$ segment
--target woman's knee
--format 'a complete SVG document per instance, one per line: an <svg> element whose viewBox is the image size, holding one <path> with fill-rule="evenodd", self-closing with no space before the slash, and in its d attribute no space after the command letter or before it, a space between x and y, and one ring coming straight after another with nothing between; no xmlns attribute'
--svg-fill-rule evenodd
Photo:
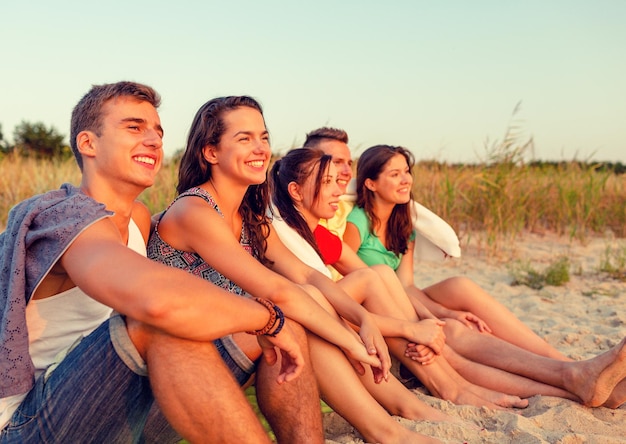
<svg viewBox="0 0 626 444"><path fill-rule="evenodd" d="M453 341L453 339L467 333L467 327L459 321L455 319L444 318L445 324L443 328L447 341Z"/></svg>
<svg viewBox="0 0 626 444"><path fill-rule="evenodd" d="M363 285L363 288L370 288L375 285L379 285L381 282L381 277L379 273L373 268L368 267L356 270L350 273Z"/></svg>
<svg viewBox="0 0 626 444"><path fill-rule="evenodd" d="M470 279L464 276L457 276L446 279L443 282L450 291L461 292L465 292L472 291L477 285Z"/></svg>
<svg viewBox="0 0 626 444"><path fill-rule="evenodd" d="M397 277L394 270L392 268L387 265L382 264L378 264L376 265L372 265L371 268L373 270L384 279L390 279L395 278Z"/></svg>

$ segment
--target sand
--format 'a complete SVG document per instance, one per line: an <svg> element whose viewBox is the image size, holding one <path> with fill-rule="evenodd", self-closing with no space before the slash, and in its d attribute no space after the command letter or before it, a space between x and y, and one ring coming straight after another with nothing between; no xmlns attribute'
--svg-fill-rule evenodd
<svg viewBox="0 0 626 444"><path fill-rule="evenodd" d="M526 234L523 238L502 247L497 257L487 257L474 245L463 245L463 257L440 264L426 263L416 264L416 282L421 288L455 275L464 275L471 278L504 304L525 323L559 350L576 360L587 359L607 350L618 343L626 334L626 282L612 279L598 270L608 247L624 251L626 240L616 240L609 237L589 239L584 243L553 235ZM626 405L618 409L598 408L587 408L576 402L555 397L535 396L529 399L530 405L525 409L511 409L500 411L469 406L457 406L428 395L423 388L411 390L415 395L427 403L469 423L478 426L477 430L458 425L420 421L411 421L395 417L405 427L439 439L445 443L560 443L564 444L585 443L593 444L626 443ZM567 255L572 265L570 282L560 287L547 287L537 290L524 286L511 286L512 276L506 265L519 260L530 261L536 270L541 270L562 255ZM363 443L362 438L345 420L335 413L325 414L326 443Z"/></svg>

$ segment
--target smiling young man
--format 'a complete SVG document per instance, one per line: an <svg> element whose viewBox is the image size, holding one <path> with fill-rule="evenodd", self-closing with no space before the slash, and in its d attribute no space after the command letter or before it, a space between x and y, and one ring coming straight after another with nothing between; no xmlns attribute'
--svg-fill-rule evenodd
<svg viewBox="0 0 626 444"><path fill-rule="evenodd" d="M0 300L2 311L0 326L0 443L49 442L177 442L181 436L191 442L269 442L268 437L211 341L230 333L246 331L257 335L267 362L275 365L273 375L278 384L288 383L302 372L304 359L296 335L286 323L283 329L281 310L268 301L238 297L188 273L146 259L146 244L150 227L150 215L146 207L135 200L143 190L152 185L161 164L163 131L157 110L161 98L152 88L131 81L94 86L73 109L71 129L71 145L83 177L79 188L65 183L61 188L24 201L11 210L6 231L0 234Z"/></svg>

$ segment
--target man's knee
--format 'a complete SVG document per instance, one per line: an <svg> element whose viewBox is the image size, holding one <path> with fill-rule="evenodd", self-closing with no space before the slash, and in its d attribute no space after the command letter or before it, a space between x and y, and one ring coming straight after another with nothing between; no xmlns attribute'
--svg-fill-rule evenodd
<svg viewBox="0 0 626 444"><path fill-rule="evenodd" d="M299 323L288 318L285 318L285 324L288 325L299 346L308 353L308 349L307 332L305 328Z"/></svg>

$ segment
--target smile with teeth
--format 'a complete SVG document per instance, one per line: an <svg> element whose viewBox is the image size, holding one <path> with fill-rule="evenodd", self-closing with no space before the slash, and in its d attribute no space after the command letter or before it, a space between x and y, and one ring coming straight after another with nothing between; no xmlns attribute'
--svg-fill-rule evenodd
<svg viewBox="0 0 626 444"><path fill-rule="evenodd" d="M247 164L255 168L259 168L263 167L264 163L264 161L260 160L258 161L253 161L247 162Z"/></svg>
<svg viewBox="0 0 626 444"><path fill-rule="evenodd" d="M136 156L138 157L134 157L134 160L138 162L147 164L152 165L153 165L156 163L155 159L145 156Z"/></svg>

